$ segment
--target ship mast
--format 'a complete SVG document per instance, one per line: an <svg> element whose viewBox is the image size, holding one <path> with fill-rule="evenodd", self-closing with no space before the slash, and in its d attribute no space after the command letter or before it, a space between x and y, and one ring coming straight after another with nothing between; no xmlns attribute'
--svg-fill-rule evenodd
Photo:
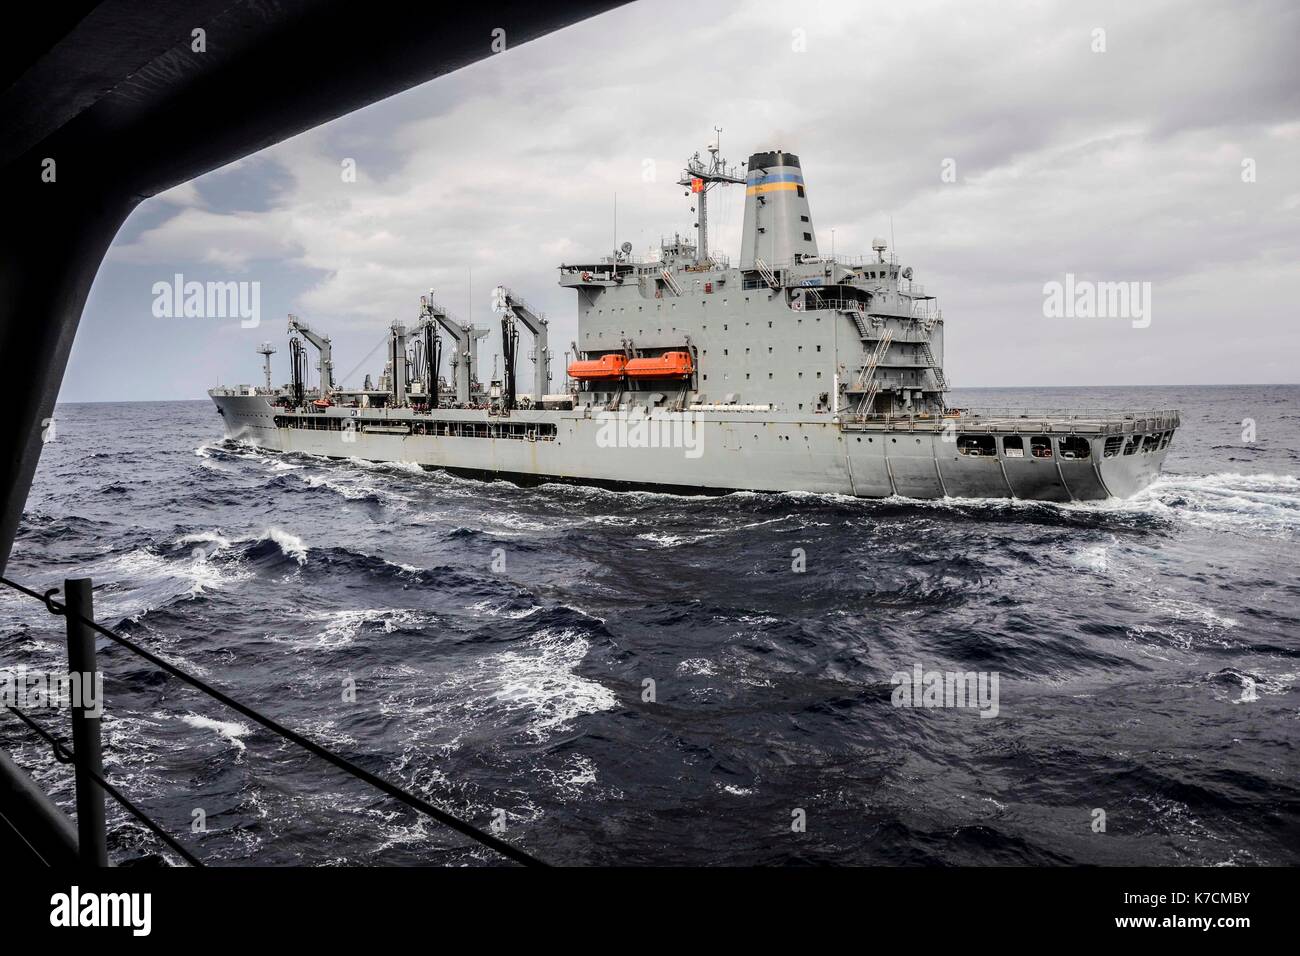
<svg viewBox="0 0 1300 956"><path fill-rule="evenodd" d="M709 261L708 242L707 198L708 190L719 184L744 184L745 179L738 174L738 167L727 167L725 160L719 157L721 128L715 127L716 142L706 148L710 155L707 163L702 160L698 151L688 160L679 184L689 188L690 194L698 195L697 246L697 262L702 263Z"/></svg>

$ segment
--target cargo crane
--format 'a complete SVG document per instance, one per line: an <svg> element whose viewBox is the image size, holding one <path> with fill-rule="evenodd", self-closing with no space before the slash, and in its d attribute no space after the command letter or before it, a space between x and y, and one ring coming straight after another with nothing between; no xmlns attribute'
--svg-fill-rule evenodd
<svg viewBox="0 0 1300 956"><path fill-rule="evenodd" d="M550 386L550 354L548 346L548 320L532 309L518 296L505 286L497 286L493 293L493 308L502 315L503 333L503 353L506 369L505 385L509 400L507 407L514 407L516 387L515 361L518 337L517 323L522 323L534 338L533 358L534 364L534 379L531 400L534 407L541 407Z"/></svg>
<svg viewBox="0 0 1300 956"><path fill-rule="evenodd" d="M421 298L422 304L432 319L450 335L456 346L451 358L452 375L455 383L457 404L467 405L471 402L474 375L477 369L477 358L478 340L487 336L488 331L455 320L433 300L431 289L430 296Z"/></svg>
<svg viewBox="0 0 1300 956"><path fill-rule="evenodd" d="M288 314L288 330L291 335L296 332L313 345L319 351L320 390L322 398L326 397L334 388L331 352L331 339L327 336L320 336L313 331L295 315Z"/></svg>

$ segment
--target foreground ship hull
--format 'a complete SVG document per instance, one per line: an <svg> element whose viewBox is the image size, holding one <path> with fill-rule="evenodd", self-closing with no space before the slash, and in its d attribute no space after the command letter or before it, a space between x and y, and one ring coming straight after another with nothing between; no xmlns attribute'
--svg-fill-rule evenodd
<svg viewBox="0 0 1300 956"><path fill-rule="evenodd" d="M869 498L1010 498L1064 502L1132 496L1157 478L1178 420L1172 412L1105 419L1032 417L1019 415L979 416L903 424L840 422L830 415L776 417L743 412L692 412L684 444L671 416L650 419L638 438L635 423L620 436L616 419L589 411L515 411L507 417L471 409L410 410L333 408L311 412L276 407L267 396L214 389L211 394L223 419L227 437L273 451L414 464L472 476L527 482L561 481L615 488L646 488L678 493L723 493L731 491L827 493Z"/></svg>

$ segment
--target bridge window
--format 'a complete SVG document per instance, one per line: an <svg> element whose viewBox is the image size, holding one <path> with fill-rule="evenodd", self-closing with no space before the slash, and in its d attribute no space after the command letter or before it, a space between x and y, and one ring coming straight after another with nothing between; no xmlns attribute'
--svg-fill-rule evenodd
<svg viewBox="0 0 1300 956"><path fill-rule="evenodd" d="M1103 455L1107 458L1114 457L1119 454L1124 443L1123 436L1111 436L1106 439Z"/></svg>
<svg viewBox="0 0 1300 956"><path fill-rule="evenodd" d="M1138 435L1132 435L1124 449L1124 455L1126 456L1135 454L1138 450L1141 444L1142 436Z"/></svg>
<svg viewBox="0 0 1300 956"><path fill-rule="evenodd" d="M1069 436L1058 440L1058 446L1061 458L1068 460L1080 460L1089 458L1091 450L1089 440L1079 436Z"/></svg>
<svg viewBox="0 0 1300 956"><path fill-rule="evenodd" d="M1143 442L1142 449L1143 453L1150 453L1156 451L1159 444L1160 438L1159 434L1145 436Z"/></svg>
<svg viewBox="0 0 1300 956"><path fill-rule="evenodd" d="M1031 439L1031 453L1033 457L1043 459L1049 459L1053 457L1050 438L1046 436L1033 436Z"/></svg>
<svg viewBox="0 0 1300 956"><path fill-rule="evenodd" d="M1003 449L1004 457L1009 458L1024 458L1024 451L1023 438L1020 436L1007 436L1003 438Z"/></svg>
<svg viewBox="0 0 1300 956"><path fill-rule="evenodd" d="M1159 449L1163 449L1167 447L1172 439L1173 432L1172 430L1164 433Z"/></svg>
<svg viewBox="0 0 1300 956"><path fill-rule="evenodd" d="M992 457L996 455L996 447L994 435L960 435L957 444L959 454L974 457Z"/></svg>

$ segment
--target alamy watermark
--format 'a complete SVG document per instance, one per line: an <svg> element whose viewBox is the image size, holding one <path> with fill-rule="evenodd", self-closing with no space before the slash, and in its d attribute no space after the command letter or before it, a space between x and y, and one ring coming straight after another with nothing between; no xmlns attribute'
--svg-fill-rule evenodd
<svg viewBox="0 0 1300 956"><path fill-rule="evenodd" d="M151 931L152 895L148 892L82 892L78 885L72 885L67 893L54 893L50 899L51 910L49 918L50 925L57 928L100 927L130 928L134 937L148 936Z"/></svg>
<svg viewBox="0 0 1300 956"><path fill-rule="evenodd" d="M600 426L596 436L597 446L601 448L669 448L682 449L687 459L699 459L704 453L704 430L701 421L692 413L667 411L648 413L640 405L627 409L598 412L595 417Z"/></svg>
<svg viewBox="0 0 1300 956"><path fill-rule="evenodd" d="M154 297L152 308L153 315L158 318L240 318L241 328L256 328L260 323L260 281L186 281L182 273L175 273L172 282L159 281L154 283L151 290Z"/></svg>
<svg viewBox="0 0 1300 956"><path fill-rule="evenodd" d="M911 672L896 672L890 682L896 686L890 698L893 706L901 708L962 708L978 710L981 719L995 718L999 712L999 688L1000 676L998 672L957 672L927 671L917 662Z"/></svg>
<svg viewBox="0 0 1300 956"><path fill-rule="evenodd" d="M1095 282L1088 280L1077 280L1073 273L1065 273L1064 282L1050 281L1043 285L1043 314L1045 318L1130 319L1134 328L1148 328L1152 318L1151 282Z"/></svg>
<svg viewBox="0 0 1300 956"><path fill-rule="evenodd" d="M62 709L77 707L85 708L86 715L93 718L103 717L103 676L101 672L58 672L30 671L23 665L0 671L0 704L26 710L49 708Z"/></svg>

